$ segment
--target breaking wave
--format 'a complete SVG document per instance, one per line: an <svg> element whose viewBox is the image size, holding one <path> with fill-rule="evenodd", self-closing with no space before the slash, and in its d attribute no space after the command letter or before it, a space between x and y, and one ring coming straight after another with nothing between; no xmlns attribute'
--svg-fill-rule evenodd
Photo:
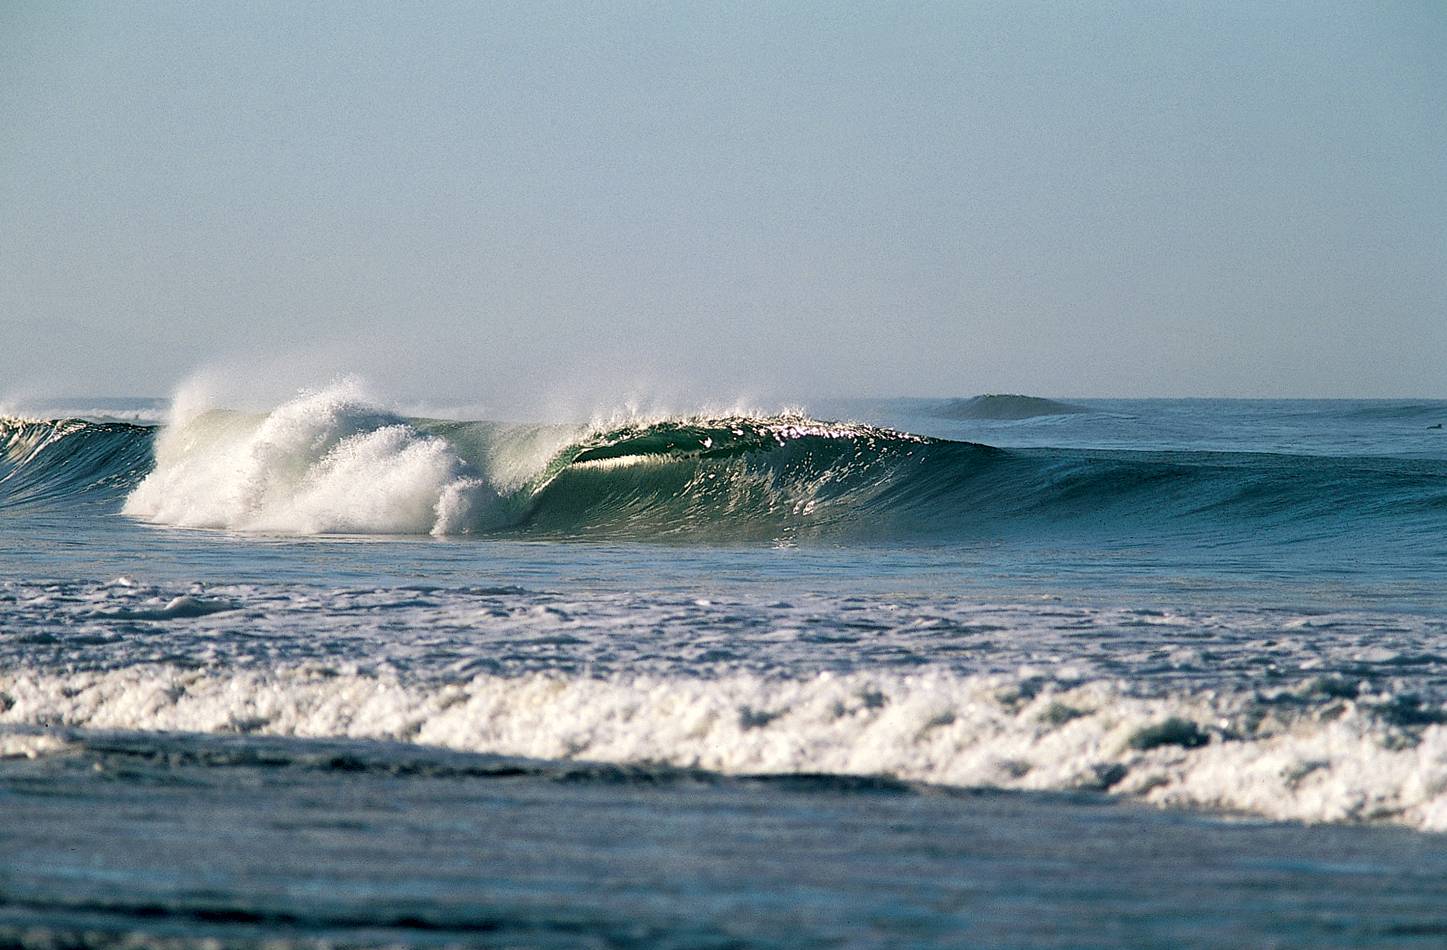
<svg viewBox="0 0 1447 950"><path fill-rule="evenodd" d="M1233 453L1005 449L919 436L861 424L824 422L797 415L684 417L591 426L520 426L407 418L368 405L341 389L303 395L264 415L212 410L165 427L78 421L0 420L0 509L85 504L118 506L130 517L159 524L300 535L337 533L666 538L729 540L797 538L865 539L1032 536L1126 538L1155 533L1207 543L1241 537L1287 542L1336 537L1441 549L1447 526L1447 462L1429 459L1339 458Z"/></svg>
<svg viewBox="0 0 1447 950"><path fill-rule="evenodd" d="M703 769L726 774L872 776L961 787L1111 791L1163 805L1202 807L1304 821L1391 821L1426 830L1447 830L1447 729L1440 707L1365 693L1329 678L1275 690L1136 696L1115 682L1054 680L1044 676L868 673L781 679L742 673L717 679L657 676L572 677L549 673L512 677L484 675L448 684L411 683L395 676L299 667L252 671L206 671L162 665L76 673L48 673L21 669L0 673L0 723L8 727L215 733L384 740L528 758ZM55 733L9 736L0 730L0 755L44 755L65 747Z"/></svg>

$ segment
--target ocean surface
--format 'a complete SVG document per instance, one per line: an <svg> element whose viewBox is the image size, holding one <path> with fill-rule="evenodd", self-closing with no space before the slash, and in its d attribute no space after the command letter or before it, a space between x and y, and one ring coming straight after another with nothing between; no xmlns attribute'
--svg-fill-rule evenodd
<svg viewBox="0 0 1447 950"><path fill-rule="evenodd" d="M1440 947L1447 937L1447 401L1047 400L1028 397L812 401L787 411L605 417L569 424L471 419L372 404L341 383L262 411L108 399L7 408L0 438L0 943L34 946L543 946Z"/></svg>

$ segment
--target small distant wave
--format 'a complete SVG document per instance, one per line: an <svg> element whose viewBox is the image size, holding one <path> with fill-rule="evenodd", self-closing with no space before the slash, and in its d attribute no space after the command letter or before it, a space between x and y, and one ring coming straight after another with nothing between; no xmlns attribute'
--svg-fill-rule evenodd
<svg viewBox="0 0 1447 950"><path fill-rule="evenodd" d="M117 610L97 612L95 616L99 618L129 620L172 620L193 619L237 609L237 605L226 601L202 598L189 595L182 595L172 598L163 605L150 608L125 608Z"/></svg>
<svg viewBox="0 0 1447 950"><path fill-rule="evenodd" d="M742 673L717 679L647 676L484 675L448 684L411 683L392 675L280 668L264 671L195 670L162 665L70 674L13 669L0 672L0 722L14 728L55 727L384 740L535 759L660 765L730 774L874 776L951 786L1039 790L1097 789L1166 805L1221 809L1301 821L1388 821L1428 830L1447 831L1447 712L1438 705L1367 693L1330 679L1271 690L1136 696L1114 682L1055 680L1042 676L864 673L781 680ZM41 743L21 742L23 754L44 754Z"/></svg>
<svg viewBox="0 0 1447 950"><path fill-rule="evenodd" d="M986 420L1009 421L1040 417L1086 413L1091 411L1087 407L1034 396L1007 394L986 394L969 398L952 400L936 408L932 414L942 418L966 420Z"/></svg>
<svg viewBox="0 0 1447 950"><path fill-rule="evenodd" d="M1380 403L1355 406L1345 413L1347 418L1388 422L1435 424L1447 421L1447 402L1437 401L1407 402L1385 401Z"/></svg>

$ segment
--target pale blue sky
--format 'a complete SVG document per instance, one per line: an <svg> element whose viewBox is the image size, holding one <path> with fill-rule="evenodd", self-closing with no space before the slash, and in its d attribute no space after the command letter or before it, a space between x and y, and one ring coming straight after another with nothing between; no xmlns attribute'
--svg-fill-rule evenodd
<svg viewBox="0 0 1447 950"><path fill-rule="evenodd" d="M0 389L56 394L163 394L194 369L218 362L300 382L354 369L401 397L488 402L660 392L712 399L1014 391L1059 395L1447 395L1447 4L1418 3L1012 3L877 4L5 3L0 18Z"/></svg>

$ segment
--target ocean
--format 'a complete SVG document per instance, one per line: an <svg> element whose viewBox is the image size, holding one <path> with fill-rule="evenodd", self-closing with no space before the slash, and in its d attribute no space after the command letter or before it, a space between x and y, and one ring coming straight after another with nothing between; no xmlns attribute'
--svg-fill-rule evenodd
<svg viewBox="0 0 1447 950"><path fill-rule="evenodd" d="M540 424L376 405L342 382L261 410L110 399L8 408L0 428L0 942L25 946L1074 947L1442 947L1447 935L1447 402L1364 400L1048 400L1022 396L809 401L786 411L601 416L585 422Z"/></svg>

